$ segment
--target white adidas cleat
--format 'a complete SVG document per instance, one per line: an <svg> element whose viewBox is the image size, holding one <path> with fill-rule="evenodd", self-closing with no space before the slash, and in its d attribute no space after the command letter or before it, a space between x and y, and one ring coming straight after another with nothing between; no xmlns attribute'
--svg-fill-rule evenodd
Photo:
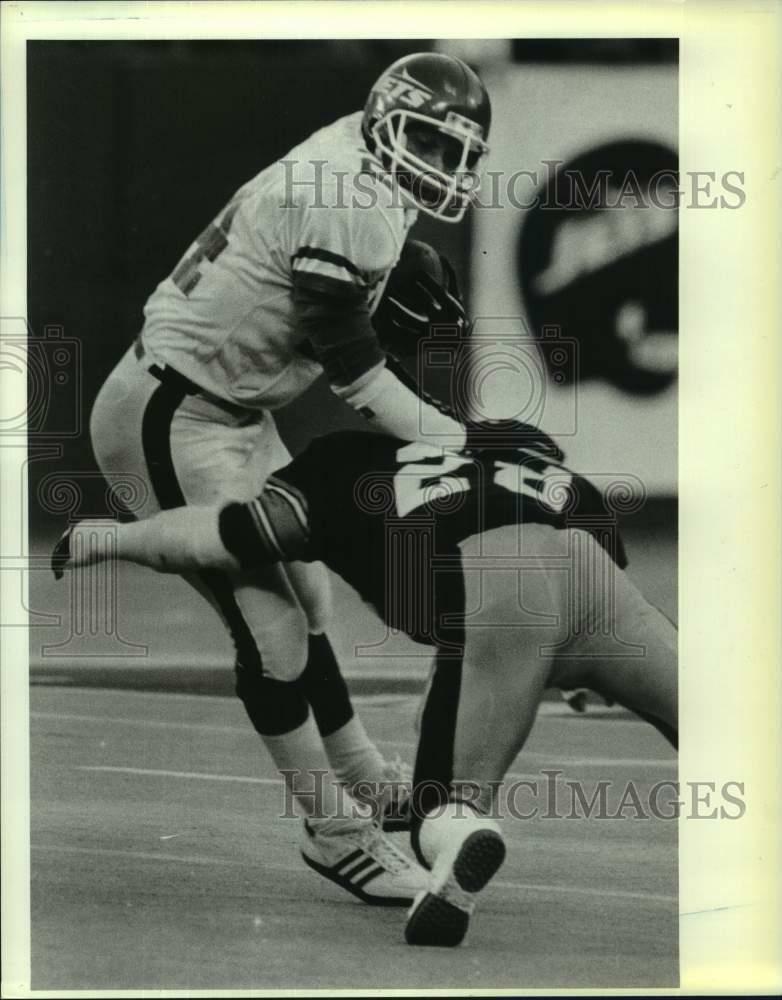
<svg viewBox="0 0 782 1000"><path fill-rule="evenodd" d="M462 805L460 814L446 814L424 820L421 832L421 844L425 857L431 856L434 845L434 863L428 888L417 896L409 912L405 932L406 941L410 945L452 947L459 945L466 935L475 906L476 895L484 888L503 863L506 851L504 841L496 823ZM439 826L427 851L427 824Z"/></svg>
<svg viewBox="0 0 782 1000"><path fill-rule="evenodd" d="M315 827L305 820L301 853L306 865L370 905L385 906L409 906L418 893L424 890L429 880L429 873L395 846L376 823L367 820L362 822L335 821Z"/></svg>

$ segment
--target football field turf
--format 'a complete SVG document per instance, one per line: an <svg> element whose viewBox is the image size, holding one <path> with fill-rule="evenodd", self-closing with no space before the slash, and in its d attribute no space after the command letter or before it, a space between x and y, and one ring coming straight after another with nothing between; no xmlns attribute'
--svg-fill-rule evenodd
<svg viewBox="0 0 782 1000"><path fill-rule="evenodd" d="M598 780L610 781L608 817L616 811L628 782L633 780L643 806L652 783L677 777L673 752L654 730L624 713L597 712L579 717L557 702L545 703L528 745L513 765L510 781L526 778L540 789L516 798L519 810L539 809L537 819L505 818L508 860L483 895L465 944L457 949L414 949L403 943L404 910L369 908L305 867L298 855L299 821L279 818L285 806L282 788L237 699L167 693L37 686L31 689L31 754L32 984L34 989L296 989L490 988L665 986L677 983L677 907L676 822L659 818L640 819L632 806L619 818L554 818L551 811L569 815L573 800L564 781L581 781L588 797ZM378 694L356 699L364 722L385 753L413 759L415 697ZM556 779L543 773L551 768L563 772ZM552 786L559 790L555 804L548 799Z"/></svg>

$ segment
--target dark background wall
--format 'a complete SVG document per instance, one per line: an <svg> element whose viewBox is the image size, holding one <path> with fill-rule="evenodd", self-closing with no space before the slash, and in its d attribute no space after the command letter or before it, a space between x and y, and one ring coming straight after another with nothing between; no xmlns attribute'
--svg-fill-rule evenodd
<svg viewBox="0 0 782 1000"><path fill-rule="evenodd" d="M33 337L42 337L47 326L62 327L64 336L77 339L81 348L81 411L86 419L100 384L140 329L144 302L192 241L241 184L316 129L362 107L371 84L389 63L408 52L431 47L426 41L381 41L167 42L33 42L28 45L28 317ZM290 447L297 450L314 431L356 420L319 382L279 420ZM467 226L448 226L425 219L417 225L417 237L433 241L452 257L463 278L467 271ZM82 435L64 439L60 470L91 470L94 466L84 418ZM44 428L53 435L68 424L73 400L52 392ZM31 465L31 497L37 480L53 467L41 460Z"/></svg>

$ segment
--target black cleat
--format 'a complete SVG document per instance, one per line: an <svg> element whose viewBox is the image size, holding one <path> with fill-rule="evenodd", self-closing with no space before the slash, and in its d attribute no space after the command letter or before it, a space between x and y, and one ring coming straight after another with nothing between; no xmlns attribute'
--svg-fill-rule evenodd
<svg viewBox="0 0 782 1000"><path fill-rule="evenodd" d="M74 526L71 524L61 536L53 549L51 557L51 568L56 580L60 580L64 575L64 571L71 558L70 542Z"/></svg>

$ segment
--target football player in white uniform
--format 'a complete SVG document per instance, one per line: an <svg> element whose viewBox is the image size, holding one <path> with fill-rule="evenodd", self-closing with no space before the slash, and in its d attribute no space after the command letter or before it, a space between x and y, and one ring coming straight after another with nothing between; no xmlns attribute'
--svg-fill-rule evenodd
<svg viewBox="0 0 782 1000"><path fill-rule="evenodd" d="M103 385L91 415L91 436L98 463L108 480L132 472L149 486L139 519L181 505L208 505L257 496L270 473L291 459L275 428L272 412L297 397L324 371L333 391L377 428L408 441L422 437L422 427L441 444L463 446L470 432L461 422L421 398L390 371L370 320L419 210L449 222L461 219L479 183L490 124L490 100L479 78L459 59L423 52L397 61L376 81L365 108L322 129L242 186L146 302L144 329ZM423 872L395 852L374 823L337 818L337 787L313 782L310 777L328 766L349 791L381 786L397 774L372 743L355 715L325 630L329 621L329 586L323 565L291 562L240 572L208 571L186 577L219 612L235 643L237 692L277 766L285 771L303 811L310 813L303 852L324 874L335 873L348 856L375 862L355 893L375 903L407 903L422 883Z"/></svg>

